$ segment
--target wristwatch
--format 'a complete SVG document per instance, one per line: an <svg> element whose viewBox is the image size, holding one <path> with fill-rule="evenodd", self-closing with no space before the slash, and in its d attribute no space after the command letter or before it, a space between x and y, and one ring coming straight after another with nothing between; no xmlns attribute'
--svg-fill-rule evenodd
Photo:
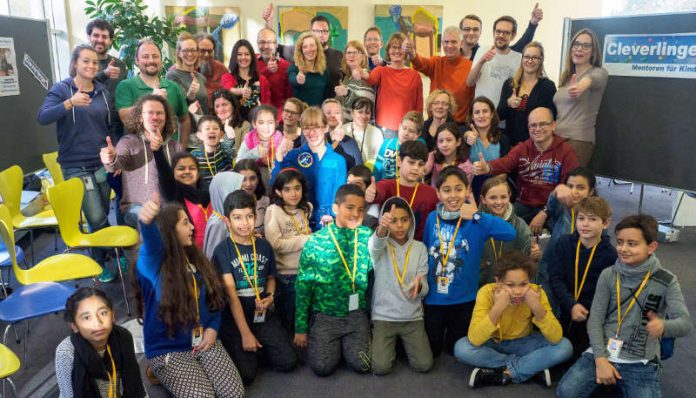
<svg viewBox="0 0 696 398"><path fill-rule="evenodd" d="M473 222L477 222L480 221L481 217L479 210L472 215L472 220Z"/></svg>

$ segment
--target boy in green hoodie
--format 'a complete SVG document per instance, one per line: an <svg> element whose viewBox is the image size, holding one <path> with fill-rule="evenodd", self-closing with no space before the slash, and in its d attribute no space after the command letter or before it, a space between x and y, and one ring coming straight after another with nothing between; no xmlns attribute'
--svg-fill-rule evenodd
<svg viewBox="0 0 696 398"><path fill-rule="evenodd" d="M337 190L332 210L336 215L335 224L330 224L312 235L304 247L300 256L296 288L295 344L300 347L308 347L308 364L318 376L329 376L340 363L341 354L350 368L361 373L369 371L369 322L365 311L368 273L373 267L368 248L368 241L372 233L370 229L361 225L365 210L364 192L357 185L347 184Z"/></svg>

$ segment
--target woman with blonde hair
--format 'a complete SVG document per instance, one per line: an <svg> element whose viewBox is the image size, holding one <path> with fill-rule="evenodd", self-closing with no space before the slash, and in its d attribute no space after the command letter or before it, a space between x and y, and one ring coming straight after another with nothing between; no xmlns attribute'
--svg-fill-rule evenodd
<svg viewBox="0 0 696 398"><path fill-rule="evenodd" d="M596 119L607 82L608 72L602 67L601 50L596 34L592 30L582 29L574 35L566 57L566 65L562 74L558 90L554 96L553 101L558 111L556 134L565 139L567 143L575 149L578 161L581 166L587 166L591 159L594 147Z"/></svg>
<svg viewBox="0 0 696 398"><path fill-rule="evenodd" d="M288 76L290 84L292 88L293 96L298 98L311 106L320 106L324 99L333 96L333 93L327 93L328 84L330 80L330 72L326 65L326 60L322 46L317 36L309 32L305 32L298 38L294 53L294 64L288 68Z"/></svg>
<svg viewBox="0 0 696 398"><path fill-rule="evenodd" d="M353 40L346 45L342 62L342 68L343 78L338 86L334 88L336 94L336 98L341 104L343 111L343 122L348 124L352 119L351 110L354 102L360 98L367 98L374 104L375 98L375 90L362 80L362 72L368 69L366 50L361 41Z"/></svg>
<svg viewBox="0 0 696 398"><path fill-rule="evenodd" d="M511 147L529 138L529 133L527 125L527 119L530 112L537 107L544 107L550 109L556 116L556 109L553 103L553 97L556 92L556 88L554 82L547 78L544 68L544 49L540 42L533 41L524 47L520 65L514 76L506 81L503 85L500 99L497 109L498 115L501 121L505 121L505 133L509 138Z"/></svg>
<svg viewBox="0 0 696 398"><path fill-rule="evenodd" d="M429 118L424 122L421 135L427 146L429 151L435 150L436 144L436 135L439 127L446 123L452 122L456 122L453 116L457 109L456 101L452 93L443 89L435 89L428 96L425 103L425 108ZM459 129L463 132L467 129Z"/></svg>

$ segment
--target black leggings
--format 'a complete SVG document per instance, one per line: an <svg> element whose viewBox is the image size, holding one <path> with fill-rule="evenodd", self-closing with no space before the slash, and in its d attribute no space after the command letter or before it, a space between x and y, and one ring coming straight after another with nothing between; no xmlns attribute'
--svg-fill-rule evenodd
<svg viewBox="0 0 696 398"><path fill-rule="evenodd" d="M449 354L453 354L453 349L456 342L467 335L469 326L471 319L475 301L470 302L450 305L425 305L424 315L425 327L426 331L434 357L438 356L444 348Z"/></svg>

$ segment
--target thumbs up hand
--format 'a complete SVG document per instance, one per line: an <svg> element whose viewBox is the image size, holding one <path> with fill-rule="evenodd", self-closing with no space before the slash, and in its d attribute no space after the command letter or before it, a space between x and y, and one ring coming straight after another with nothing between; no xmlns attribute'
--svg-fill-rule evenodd
<svg viewBox="0 0 696 398"><path fill-rule="evenodd" d="M267 22L268 22L272 19L274 11L273 7L273 3L272 2L263 10L262 15L262 19Z"/></svg>
<svg viewBox="0 0 696 398"><path fill-rule="evenodd" d="M305 83L306 79L306 77L303 71L301 70L300 70L297 75L296 78L297 83L301 85L302 85Z"/></svg>
<svg viewBox="0 0 696 398"><path fill-rule="evenodd" d="M115 59L112 58L110 62L105 70L105 75L106 75L111 79L117 79L120 75L120 68L117 63Z"/></svg>
<svg viewBox="0 0 696 398"><path fill-rule="evenodd" d="M514 109L520 106L521 101L520 97L517 96L513 89L513 92L511 96L507 99L507 103L509 107Z"/></svg>
<svg viewBox="0 0 696 398"><path fill-rule="evenodd" d="M147 138L149 142L151 150L154 152L159 150L163 143L163 138L160 131L155 131L157 132L147 132Z"/></svg>
<svg viewBox="0 0 696 398"><path fill-rule="evenodd" d="M569 97L574 98L575 98L579 97L582 93L578 86L576 74L572 74L568 88L568 93Z"/></svg>
<svg viewBox="0 0 696 398"><path fill-rule="evenodd" d="M116 156L116 152L115 148L112 144L111 138L107 135L106 140L107 146L100 149L100 159L104 165L110 165L114 163Z"/></svg>
<svg viewBox="0 0 696 398"><path fill-rule="evenodd" d="M385 211L380 217L379 222L379 226L383 227L384 229L388 230L390 225L393 223L394 219L394 213L396 209L396 205L394 204L393 204L388 212Z"/></svg>
<svg viewBox="0 0 696 398"><path fill-rule="evenodd" d="M402 50L405 54L407 58L414 58L415 56L415 50L412 42L407 37L402 43Z"/></svg>
<svg viewBox="0 0 696 398"><path fill-rule="evenodd" d="M251 97L252 91L250 87L249 86L249 81L247 80L243 88L243 92L242 95L243 99L247 100Z"/></svg>
<svg viewBox="0 0 696 398"><path fill-rule="evenodd" d="M466 143L470 146L473 146L476 142L478 138L479 135L475 125L472 122L470 125L470 130L465 133L465 139Z"/></svg>
<svg viewBox="0 0 696 398"><path fill-rule="evenodd" d="M474 173L475 175L479 175L486 174L490 172L490 167L486 161L482 153L479 153L479 161L474 162L473 167L474 165Z"/></svg>
<svg viewBox="0 0 696 398"><path fill-rule="evenodd" d="M481 62L483 63L491 61L495 56L496 54L496 48L494 44L482 57L480 61Z"/></svg>
<svg viewBox="0 0 696 398"><path fill-rule="evenodd" d="M272 73L276 73L278 70L278 61L276 60L274 55L272 55L270 59L268 61L266 66L267 66L268 71Z"/></svg>
<svg viewBox="0 0 696 398"><path fill-rule="evenodd" d="M353 79L356 80L361 80L363 76L363 72L361 68L359 67L354 67L356 68L351 68L351 74Z"/></svg>
<svg viewBox="0 0 696 398"><path fill-rule="evenodd" d="M341 96L342 97L347 95L348 91L347 87L341 83L334 88L336 89L334 89L337 96Z"/></svg>
<svg viewBox="0 0 696 398"><path fill-rule="evenodd" d="M76 107L87 106L91 103L91 99L88 94L82 91L81 87L77 86L77 91L69 100L73 107Z"/></svg>
<svg viewBox="0 0 696 398"><path fill-rule="evenodd" d="M649 321L646 326L646 330L647 330L650 336L656 338L664 336L664 320L658 317L656 313L652 311L648 311L646 315Z"/></svg>
<svg viewBox="0 0 696 398"><path fill-rule="evenodd" d="M194 100L198 91L200 87L200 83L198 81L194 72L191 72L191 75L192 81L187 92L187 98L190 100Z"/></svg>
<svg viewBox="0 0 696 398"><path fill-rule="evenodd" d="M471 220L475 214L478 210L475 200L473 196L473 191L469 190L469 192L466 199L460 208L460 217L465 220Z"/></svg>
<svg viewBox="0 0 696 398"><path fill-rule="evenodd" d="M142 223L148 225L152 223L152 222L158 214L160 209L160 200L158 192L154 192L151 199L145 203L143 205L139 214L139 218Z"/></svg>
<svg viewBox="0 0 696 398"><path fill-rule="evenodd" d="M377 191L376 190L376 184L374 176L372 177L371 178L371 183L367 188L365 192L365 199L367 203L373 203L375 199Z"/></svg>
<svg viewBox="0 0 696 398"><path fill-rule="evenodd" d="M543 18L543 12L541 8L539 8L539 3L537 2L532 10L530 23L533 25L537 25Z"/></svg>
<svg viewBox="0 0 696 398"><path fill-rule="evenodd" d="M379 53L376 54L371 56L371 59L374 66L382 66L384 61Z"/></svg>

